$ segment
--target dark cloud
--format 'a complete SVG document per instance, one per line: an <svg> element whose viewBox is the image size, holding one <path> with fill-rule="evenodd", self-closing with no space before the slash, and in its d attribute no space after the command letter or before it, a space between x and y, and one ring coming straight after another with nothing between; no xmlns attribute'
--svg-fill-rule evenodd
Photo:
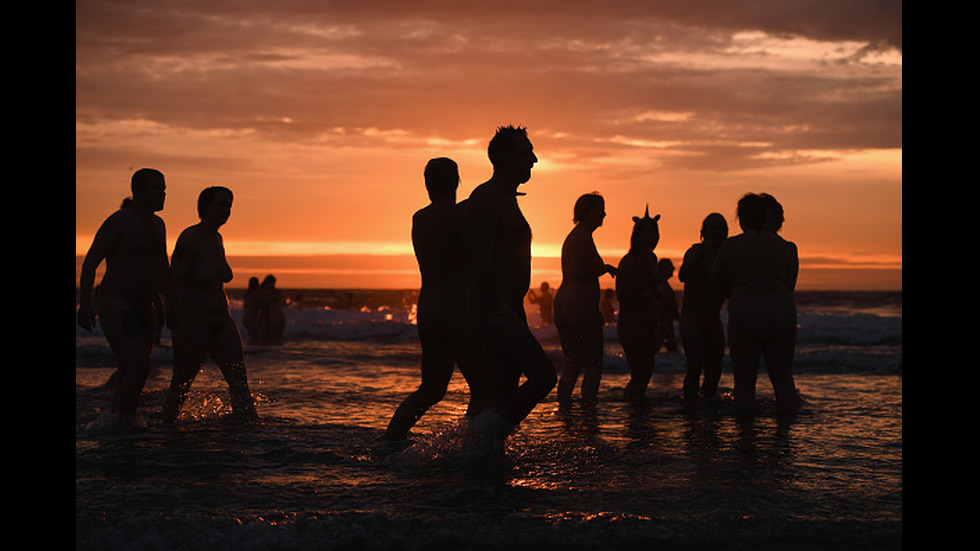
<svg viewBox="0 0 980 551"><path fill-rule="evenodd" d="M877 1L751 0L734 5L720 0L693 2L497 2L480 5L447 1L411 2L286 2L229 1L144 3L87 1L76 5L76 118L81 119L148 119L176 127L248 129L274 140L310 140L338 129L406 130L420 136L459 139L483 137L488 121L509 114L555 132L584 137L582 156L613 135L648 141L672 140L691 154L673 157L675 164L694 157L701 167L729 168L760 163L760 148L774 157L806 161L806 155L780 155L791 151L901 147L901 68L866 65L861 55L891 47L901 51L901 2ZM848 40L864 47L806 69L702 66L674 62L674 55L730 57L736 33L751 31L829 41ZM683 121L645 120L639 115L651 111L690 113ZM743 142L766 145L745 148Z"/></svg>

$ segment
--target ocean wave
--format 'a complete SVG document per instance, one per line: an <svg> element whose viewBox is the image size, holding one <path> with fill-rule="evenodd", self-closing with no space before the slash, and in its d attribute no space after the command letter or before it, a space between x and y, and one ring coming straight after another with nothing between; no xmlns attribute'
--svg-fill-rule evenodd
<svg viewBox="0 0 980 551"><path fill-rule="evenodd" d="M891 373L900 368L903 338L902 316L808 308L798 314L797 352L795 363L799 368L820 371L862 371ZM343 309L324 307L287 308L284 341L293 346L332 342L373 342L411 346L419 342L412 304L395 308L377 302L372 308L362 304L357 308ZM114 366L114 360L98 324L90 334L76 325L76 364L82 366ZM556 328L552 325L542 325L540 315L532 309L528 310L528 320L536 339L560 362L560 344ZM607 345L605 365L614 371L628 370L619 350L615 324L603 327ZM154 350L152 361L156 364L166 364L172 361L169 330L165 327L161 333L161 345ZM683 353L663 354L657 365L660 370L684 370ZM242 326L240 304L232 301L232 316L239 324L244 338L247 334ZM262 353L263 347L249 347L248 353ZM727 322L726 311L722 311L723 324ZM675 335L680 336L675 323ZM410 353L417 356L417 349Z"/></svg>

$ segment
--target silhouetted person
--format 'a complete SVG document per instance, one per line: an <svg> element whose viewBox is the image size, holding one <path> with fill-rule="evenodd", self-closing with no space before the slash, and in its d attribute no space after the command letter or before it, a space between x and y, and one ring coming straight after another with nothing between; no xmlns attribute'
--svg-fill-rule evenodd
<svg viewBox="0 0 980 551"><path fill-rule="evenodd" d="M553 303L554 297L550 291L550 286L548 282L542 282L539 289L540 294L536 294L533 290L529 291L528 299L532 303L538 305L542 325L551 325L554 323L553 318Z"/></svg>
<svg viewBox="0 0 980 551"><path fill-rule="evenodd" d="M798 277L799 269L798 249L795 243L789 241L778 235L785 220L783 207L773 196L767 193L759 193L766 205L766 220L765 229L777 235L784 244L791 261L790 272L788 279L793 282L793 286L789 289L791 294L795 291L795 283ZM795 357L795 338L793 345L794 350L793 354Z"/></svg>
<svg viewBox="0 0 980 551"><path fill-rule="evenodd" d="M255 406L249 390L241 335L231 315L224 284L233 279L233 272L226 259L222 237L218 230L229 219L233 200L233 193L225 187L213 186L205 189L200 193L197 208L201 222L185 229L178 238L172 257L174 311L171 322L174 362L172 379L166 395L163 416L164 423L171 423L175 421L192 383L208 355L216 362L229 387L233 414L248 419L256 417Z"/></svg>
<svg viewBox="0 0 980 551"><path fill-rule="evenodd" d="M633 217L634 224L628 253L620 260L616 282L616 290L620 308L617 324L617 333L630 369L630 379L624 391L624 398L632 401L642 399L652 375L656 355L665 342L664 316L663 311L665 302L663 278L659 272L657 256L653 252L660 239L658 224L659 214L651 219L648 208L643 218Z"/></svg>
<svg viewBox="0 0 980 551"><path fill-rule="evenodd" d="M418 299L417 328L422 349L421 382L419 388L407 397L396 410L385 432L385 440L403 440L425 412L444 397L456 364L468 383L470 391L470 403L466 415L472 418L488 405L487 371L482 350L465 317L465 299L468 282L467 263L460 236L462 210L456 203L459 175L456 163L449 158L436 158L428 161L424 173L425 183L431 203L412 215L412 241L421 276L421 286Z"/></svg>
<svg viewBox="0 0 980 551"><path fill-rule="evenodd" d="M503 420L505 433L516 427L551 390L556 384L556 370L528 326L523 303L530 286L531 260L531 230L517 203L517 186L530 180L531 170L537 159L524 128L505 127L498 129L488 148L488 154L493 167L493 176L471 193L464 210L463 242L469 258L472 279L468 300L468 314L488 351L496 392L494 403ZM527 380L518 387L522 372Z"/></svg>
<svg viewBox="0 0 980 551"><path fill-rule="evenodd" d="M248 287L244 293L243 298L243 304L242 321L247 333L249 344L257 344L259 339L261 320L261 297L260 284L257 277L250 277Z"/></svg>
<svg viewBox="0 0 980 551"><path fill-rule="evenodd" d="M161 345L162 330L165 324L165 311L162 296L158 294L153 306L156 320L155 323L156 330L153 344L157 347ZM119 373L118 368L112 374L105 384L106 388L114 388L118 381ZM133 202L132 196L127 196L121 202L120 209L124 209L132 206ZM98 317L97 305L98 291L98 284L94 289L94 318Z"/></svg>
<svg viewBox="0 0 980 551"><path fill-rule="evenodd" d="M599 277L607 273L616 276L616 268L604 263L596 248L592 235L602 224L605 217L604 201L601 195L593 193L581 196L576 202L573 209L573 221L575 225L564 241L561 254L562 282L555 296L554 305L555 321L566 363L557 386L557 398L560 407L569 407L573 390L579 374L583 374L581 393L583 406L594 406L600 384L604 341L603 332L604 321L599 307L600 295Z"/></svg>
<svg viewBox="0 0 980 551"><path fill-rule="evenodd" d="M603 297L600 303L600 310L602 314L604 323L607 325L615 323L615 308L613 303L615 296L615 289L605 289L603 293Z"/></svg>
<svg viewBox="0 0 980 551"><path fill-rule="evenodd" d="M680 333L686 358L687 368L683 389L685 403L693 406L699 395L703 397L715 397L720 379L725 347L725 337L720 312L725 300L716 282L712 279L711 270L719 247L728 236L728 225L723 215L711 212L703 221L700 233L700 242L692 245L685 254L678 275L685 286L680 317ZM699 381L703 373L703 382Z"/></svg>
<svg viewBox="0 0 980 551"><path fill-rule="evenodd" d="M765 229L777 235L781 229L784 222L784 211L782 205L771 195L767 193L759 193L766 205L766 220ZM799 269L798 250L796 244L779 236L783 242L791 259L790 274L787 278L794 282L794 288L790 290L791 294L795 289L795 282L798 277Z"/></svg>
<svg viewBox="0 0 980 551"><path fill-rule="evenodd" d="M262 281L259 288L260 305L259 312L259 344L281 344L286 323L285 308L285 300L282 294L276 287L276 277L270 273Z"/></svg>
<svg viewBox="0 0 980 551"><path fill-rule="evenodd" d="M675 320L679 321L680 318L679 309L676 299L676 295L669 283L669 279L673 276L675 269L672 261L667 258L663 258L658 261L658 268L662 279L664 302L663 312L664 316L665 346L667 352L674 352L678 349L674 325Z"/></svg>
<svg viewBox="0 0 980 551"><path fill-rule="evenodd" d="M117 373L110 410L124 424L131 424L137 411L139 398L148 374L152 349L160 330L159 307L169 301L169 263L167 257L165 223L155 213L164 208L166 186L163 174L153 169L139 169L131 178L132 202L109 216L100 227L83 262L80 278L80 301L77 322L84 329L91 332L95 322L95 307L92 298L96 270L104 259L106 267L99 289L97 309L103 331L117 362Z"/></svg>
<svg viewBox="0 0 980 551"><path fill-rule="evenodd" d="M719 248L713 269L714 276L721 286L722 293L729 299L728 308L729 315L728 328L729 348L733 367L736 410L743 413L754 409L756 382L760 360L764 357L778 408L781 412L796 413L801 403L791 374L796 332L796 308L791 295L796 285L797 265L784 240L771 231L765 229L767 214L766 201L758 194L748 194L739 200L737 214L742 233L727 239Z"/></svg>

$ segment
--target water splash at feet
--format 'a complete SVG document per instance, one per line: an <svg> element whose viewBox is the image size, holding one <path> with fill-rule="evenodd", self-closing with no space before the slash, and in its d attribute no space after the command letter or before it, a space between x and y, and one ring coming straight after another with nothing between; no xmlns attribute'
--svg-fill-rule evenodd
<svg viewBox="0 0 980 551"><path fill-rule="evenodd" d="M147 428L146 422L138 415L125 415L118 413L106 411L90 422L85 427L85 431L91 435L123 435L139 432Z"/></svg>
<svg viewBox="0 0 980 551"><path fill-rule="evenodd" d="M512 428L495 412L484 412L474 418L462 418L454 425L431 436L414 443L390 456L386 462L392 466L417 467L438 463L466 464L471 463L502 462L505 458L505 441Z"/></svg>

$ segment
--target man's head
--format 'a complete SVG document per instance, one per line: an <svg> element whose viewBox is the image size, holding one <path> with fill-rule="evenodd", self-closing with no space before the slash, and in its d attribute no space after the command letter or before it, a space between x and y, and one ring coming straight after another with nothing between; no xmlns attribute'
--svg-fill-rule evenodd
<svg viewBox="0 0 980 551"><path fill-rule="evenodd" d="M220 186L211 186L203 190L199 195L197 207L199 217L203 220L209 216L214 216L214 220L220 225L225 223L230 215L230 211L233 199L233 194L231 190L226 187Z"/></svg>
<svg viewBox="0 0 980 551"><path fill-rule="evenodd" d="M163 174L159 171L154 169L144 168L135 172L131 179L131 190L133 198L133 204L138 205L144 205L154 212L162 210L164 206L165 196L165 180Z"/></svg>
<svg viewBox="0 0 980 551"><path fill-rule="evenodd" d="M528 138L526 128L522 127L506 126L498 128L488 147L488 155L496 175L500 176L519 184L527 182L530 178L532 167L538 160L533 151L533 146Z"/></svg>
<svg viewBox="0 0 980 551"><path fill-rule="evenodd" d="M452 159L441 157L431 159L427 164L424 171L425 185L429 195L430 199L434 200L438 197L454 197L459 184L459 174L457 165Z"/></svg>

